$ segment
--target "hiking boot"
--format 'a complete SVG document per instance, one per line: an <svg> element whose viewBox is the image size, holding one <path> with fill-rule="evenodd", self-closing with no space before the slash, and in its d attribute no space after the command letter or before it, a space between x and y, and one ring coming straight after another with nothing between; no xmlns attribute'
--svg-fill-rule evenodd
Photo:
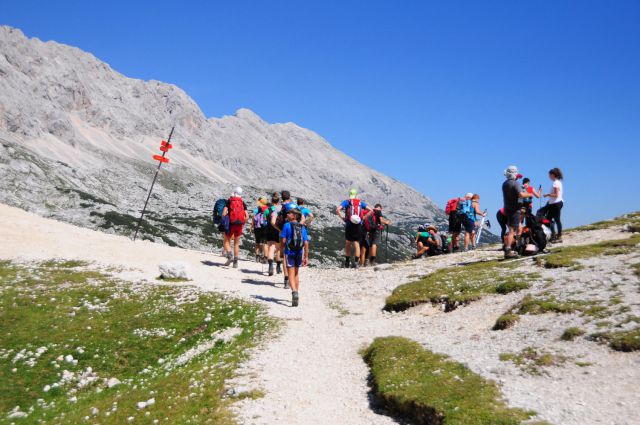
<svg viewBox="0 0 640 425"><path fill-rule="evenodd" d="M284 289L290 289L290 286L289 279L285 278L284 283Z"/></svg>
<svg viewBox="0 0 640 425"><path fill-rule="evenodd" d="M268 270L268 274L269 276L273 276L274 274L274 270L272 261L270 264L269 262Z"/></svg>
<svg viewBox="0 0 640 425"><path fill-rule="evenodd" d="M232 263L233 259L232 256L229 255L227 258L227 260L225 264L224 265L224 266L228 266Z"/></svg>
<svg viewBox="0 0 640 425"><path fill-rule="evenodd" d="M562 238L561 236L557 236L555 240L553 241L556 243L562 243L563 241L562 242Z"/></svg>
<svg viewBox="0 0 640 425"><path fill-rule="evenodd" d="M369 266L372 267L376 266L377 264L376 260L372 260L369 262Z"/></svg>
<svg viewBox="0 0 640 425"><path fill-rule="evenodd" d="M238 268L238 259L236 258L233 259L233 263L232 267L234 268Z"/></svg>
<svg viewBox="0 0 640 425"><path fill-rule="evenodd" d="M360 267L359 261L358 263L357 261L353 263L353 268L355 269L359 269Z"/></svg>
<svg viewBox="0 0 640 425"><path fill-rule="evenodd" d="M276 263L276 273L278 274L282 273L281 264L282 263Z"/></svg>
<svg viewBox="0 0 640 425"><path fill-rule="evenodd" d="M508 249L509 250L505 250L504 257L506 259L511 259L518 258L519 256L517 252L513 251Z"/></svg>
<svg viewBox="0 0 640 425"><path fill-rule="evenodd" d="M297 307L299 303L299 295L297 291L293 291L292 294L292 307Z"/></svg>

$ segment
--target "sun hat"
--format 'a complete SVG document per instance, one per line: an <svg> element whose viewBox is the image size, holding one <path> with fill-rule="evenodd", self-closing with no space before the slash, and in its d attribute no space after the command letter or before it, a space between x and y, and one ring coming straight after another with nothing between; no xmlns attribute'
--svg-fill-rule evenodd
<svg viewBox="0 0 640 425"><path fill-rule="evenodd" d="M268 203L266 199L263 197L259 197L261 198L258 198L257 202L260 206L264 206Z"/></svg>
<svg viewBox="0 0 640 425"><path fill-rule="evenodd" d="M357 195L358 193L356 189L355 188L351 188L349 192L349 197L350 199L354 199Z"/></svg>
<svg viewBox="0 0 640 425"><path fill-rule="evenodd" d="M430 230L434 230L432 231L437 232L437 229L433 226L429 225L431 226L426 227L425 231L429 232Z"/></svg>

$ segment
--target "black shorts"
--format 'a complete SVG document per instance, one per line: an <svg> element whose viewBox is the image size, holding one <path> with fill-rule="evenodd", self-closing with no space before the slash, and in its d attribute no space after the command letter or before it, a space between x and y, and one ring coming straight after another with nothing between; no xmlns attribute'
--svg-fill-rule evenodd
<svg viewBox="0 0 640 425"><path fill-rule="evenodd" d="M347 241L354 242L360 242L362 237L362 226L358 225L352 225L348 224L345 228L345 238Z"/></svg>
<svg viewBox="0 0 640 425"><path fill-rule="evenodd" d="M276 228L270 227L269 226L266 230L266 234L265 238L267 242L279 242L280 240L280 235Z"/></svg>
<svg viewBox="0 0 640 425"><path fill-rule="evenodd" d="M255 240L257 244L261 244L266 242L266 234L267 228L263 227L264 228L260 228L254 229L254 232Z"/></svg>
<svg viewBox="0 0 640 425"><path fill-rule="evenodd" d="M419 237L417 243L422 243L425 247L430 239L427 237Z"/></svg>
<svg viewBox="0 0 640 425"><path fill-rule="evenodd" d="M453 212L449 214L449 226L448 228L449 232L454 233L460 233L462 228L462 223L459 215L457 212Z"/></svg>
<svg viewBox="0 0 640 425"><path fill-rule="evenodd" d="M367 239L369 246L378 245L379 235L380 237L380 233L381 232L376 229L368 231L367 233Z"/></svg>
<svg viewBox="0 0 640 425"><path fill-rule="evenodd" d="M517 210L514 212L507 211L505 210L506 219L506 223L509 228L513 230L518 230L520 225L520 212L521 211Z"/></svg>

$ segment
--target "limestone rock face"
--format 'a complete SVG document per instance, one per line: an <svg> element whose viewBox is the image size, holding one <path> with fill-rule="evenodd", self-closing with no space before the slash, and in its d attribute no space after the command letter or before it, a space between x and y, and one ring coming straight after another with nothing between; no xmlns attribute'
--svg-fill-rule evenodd
<svg viewBox="0 0 640 425"><path fill-rule="evenodd" d="M27 38L20 30L0 25L0 201L48 216L109 232L129 234L140 212L157 163L151 158L174 125L170 163L163 166L149 205L148 219L141 228L143 238L187 247L204 248L220 239L210 224L211 210L216 199L229 196L233 186L243 186L248 204L252 206L257 196L276 190L289 189L294 196L304 197L320 218L314 224L317 229L332 228L338 230L341 224L332 212L352 186L360 190L362 199L387 206L386 213L401 227L392 231L390 241L397 253L404 252L408 237L403 229L426 222L444 225L444 214L427 197L406 185L367 167L334 148L318 134L291 123L269 124L249 109L240 109L234 115L207 119L195 102L180 88L157 81L143 81L125 77L92 55L79 49L54 42ZM320 256L334 257L341 248L322 231L326 243L319 243Z"/></svg>

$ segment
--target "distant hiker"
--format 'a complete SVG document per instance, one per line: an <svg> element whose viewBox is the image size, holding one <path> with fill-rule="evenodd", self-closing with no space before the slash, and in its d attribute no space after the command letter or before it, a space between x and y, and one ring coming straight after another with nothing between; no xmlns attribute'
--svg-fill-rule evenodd
<svg viewBox="0 0 640 425"><path fill-rule="evenodd" d="M458 202L456 210L462 227L464 227L465 231L464 246L464 251L467 251L471 237L475 230L475 219L476 215L474 210L472 201L473 193L468 192L465 197ZM457 237L456 239L456 246L457 244Z"/></svg>
<svg viewBox="0 0 640 425"><path fill-rule="evenodd" d="M292 306L295 307L299 305L299 291L300 283L299 268L308 264L308 237L306 227L300 224L302 217L301 211L296 208L290 208L286 214L287 221L283 226L280 236L281 251L285 253L285 261L287 268L289 281L292 292Z"/></svg>
<svg viewBox="0 0 640 425"><path fill-rule="evenodd" d="M553 183L551 192L543 195L546 198L550 198L548 202L537 214L545 216L551 221L551 229L552 235L550 241L553 242L562 242L562 234L561 211L563 204L563 175L560 169L558 167L549 170L549 178ZM553 224L554 222L557 229L557 235Z"/></svg>
<svg viewBox="0 0 640 425"><path fill-rule="evenodd" d="M428 226L424 227L419 227L416 237L417 252L413 258L416 259L421 258L425 253L429 256L434 256L442 253L442 243L441 238L434 226Z"/></svg>
<svg viewBox="0 0 640 425"><path fill-rule="evenodd" d="M476 224L478 216L484 217L487 215L480 208L479 202L480 198L479 194L473 194L471 200L471 213L467 216L473 224L473 226L471 234L467 231L465 235L464 249L467 250L470 240L472 248L475 249L476 245L475 238L476 240ZM467 225L465 223L465 229L467 229Z"/></svg>
<svg viewBox="0 0 640 425"><path fill-rule="evenodd" d="M280 256L279 249L280 233L275 226L276 218L281 209L280 200L277 193L274 193L271 199L271 202L264 214L265 219L268 223L266 233L268 268L268 275L273 277L274 271L273 263L275 258L277 266L277 273L281 273Z"/></svg>
<svg viewBox="0 0 640 425"><path fill-rule="evenodd" d="M496 219L501 229L501 233L500 238L502 242L503 246L503 251L506 247L505 236L507 232L507 219L504 208L502 208L497 211L496 215Z"/></svg>
<svg viewBox="0 0 640 425"><path fill-rule="evenodd" d="M363 216L363 227L362 238L366 248L365 254L361 254L360 266L365 266L368 259L368 264L372 266L376 265L377 248L380 237L381 237L383 226L391 224L391 221L387 219L383 216L381 203L377 203L372 211L370 211Z"/></svg>
<svg viewBox="0 0 640 425"><path fill-rule="evenodd" d="M297 209L297 205L291 200L290 191L284 190L280 192L281 198L281 208L276 217L272 217L272 223L280 234L284 226L287 221L287 215L289 210L293 209ZM283 263L284 284L284 288L287 289L290 287L288 272L286 262ZM305 220L302 216L298 221L301 225L305 225ZM280 256L285 255L280 248ZM276 271L279 273L281 271Z"/></svg>
<svg viewBox="0 0 640 425"><path fill-rule="evenodd" d="M457 197L449 200L445 207L445 213L449 215L448 226L448 230L452 237L451 243L449 247L449 252L453 252L459 249L459 236L462 229L462 218L459 212L459 205L460 201L466 199Z"/></svg>
<svg viewBox="0 0 640 425"><path fill-rule="evenodd" d="M255 239L255 253L256 261L263 263L265 263L268 255L268 249L266 241L266 235L268 223L264 215L265 212L268 208L267 201L264 197L260 197L257 202L257 207L253 210L252 229Z"/></svg>
<svg viewBox="0 0 640 425"><path fill-rule="evenodd" d="M336 209L336 214L342 219L345 224L345 267L350 268L351 256L352 247L354 256L353 265L354 268L358 268L359 264L358 260L360 256L360 243L362 236L362 219L366 212L371 211L371 208L357 197L358 194L356 189L351 189L349 193L349 199L343 201ZM345 211L344 215L341 211Z"/></svg>
<svg viewBox="0 0 640 425"><path fill-rule="evenodd" d="M522 192L524 192L524 196L522 198L522 204L524 211L524 215L521 220L528 214L532 214L532 206L534 197L539 198L541 197L541 187L539 191L535 190L533 186L531 186L529 178L524 178L522 182Z"/></svg>
<svg viewBox="0 0 640 425"><path fill-rule="evenodd" d="M228 217L229 223L228 230L226 230L223 243L225 252L227 253L227 261L224 266L229 266L233 261L233 268L238 268L238 263L240 239L242 235L243 227L248 219L248 214L246 205L242 199L242 187L237 187L225 205L223 212L223 217ZM232 238L234 242L233 251L233 257L231 253L231 242Z"/></svg>
<svg viewBox="0 0 640 425"><path fill-rule="evenodd" d="M517 167L512 165L507 168L504 172L506 179L503 183L502 187L503 197L503 206L508 232L504 241L505 245L504 258L517 258L518 254L514 251L512 251L512 247L515 241L515 236L518 231L520 222L520 207L519 200L521 196L520 186L517 181L518 172Z"/></svg>
<svg viewBox="0 0 640 425"><path fill-rule="evenodd" d="M315 218L315 217L312 213L309 208L306 207L306 202L301 198L297 198L297 205L303 217L304 221L304 226L308 226L312 223Z"/></svg>

